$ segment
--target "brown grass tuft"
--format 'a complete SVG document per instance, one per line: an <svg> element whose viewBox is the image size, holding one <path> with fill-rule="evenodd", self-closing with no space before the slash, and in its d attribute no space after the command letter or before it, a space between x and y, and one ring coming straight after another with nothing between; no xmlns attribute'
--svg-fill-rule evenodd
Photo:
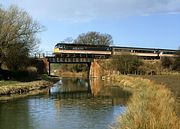
<svg viewBox="0 0 180 129"><path fill-rule="evenodd" d="M180 127L180 118L176 115L175 108L175 100L173 95L171 91L166 88L165 86L156 84L148 79L144 79L137 77L122 76L122 75L119 76L115 75L117 76L112 76L112 80L120 85L120 86L129 87L132 89L133 95L130 101L127 106L127 112L123 115L119 117L117 121L117 126L114 128L121 129L179 129Z"/></svg>

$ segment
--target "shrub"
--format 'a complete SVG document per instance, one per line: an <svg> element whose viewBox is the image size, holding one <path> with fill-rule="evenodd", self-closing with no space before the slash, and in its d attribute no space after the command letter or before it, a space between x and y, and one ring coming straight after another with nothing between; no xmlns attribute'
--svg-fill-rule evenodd
<svg viewBox="0 0 180 129"><path fill-rule="evenodd" d="M156 60L148 60L150 61L146 60L142 62L144 63L140 66L139 66L138 70L141 75L153 75L160 74L162 70L162 67L160 62Z"/></svg>
<svg viewBox="0 0 180 129"><path fill-rule="evenodd" d="M137 72L140 65L142 65L142 61L136 56L135 56L128 54L123 54L121 55L116 55L112 57L112 64L116 71L117 70L119 71L123 74L130 74L135 73Z"/></svg>
<svg viewBox="0 0 180 129"><path fill-rule="evenodd" d="M165 68L171 69L172 65L173 65L174 61L172 57L161 57L161 65Z"/></svg>
<svg viewBox="0 0 180 129"><path fill-rule="evenodd" d="M175 58L175 59L174 63L172 67L173 67L173 71L174 70L180 71L180 50L179 50L176 55L177 55Z"/></svg>

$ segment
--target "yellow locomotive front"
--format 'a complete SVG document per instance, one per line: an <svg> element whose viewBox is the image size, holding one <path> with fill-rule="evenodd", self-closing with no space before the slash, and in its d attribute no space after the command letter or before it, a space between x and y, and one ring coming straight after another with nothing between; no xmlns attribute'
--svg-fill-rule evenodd
<svg viewBox="0 0 180 129"><path fill-rule="evenodd" d="M55 54L53 55L58 55L62 53L63 49L63 48L59 43L55 45L53 53Z"/></svg>

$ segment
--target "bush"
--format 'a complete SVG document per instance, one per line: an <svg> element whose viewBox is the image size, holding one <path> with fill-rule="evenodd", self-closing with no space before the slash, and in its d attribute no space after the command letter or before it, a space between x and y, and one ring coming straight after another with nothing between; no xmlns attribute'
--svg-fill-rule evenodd
<svg viewBox="0 0 180 129"><path fill-rule="evenodd" d="M141 60L136 56L131 55L127 54L123 54L121 55L116 55L112 57L112 63L111 63L114 69L115 70L119 71L123 74L132 74L137 73L139 66L143 64Z"/></svg>
<svg viewBox="0 0 180 129"><path fill-rule="evenodd" d="M144 60L142 65L140 66L138 70L139 72L139 74L144 75L153 75L160 74L162 70L162 67L160 61L156 60Z"/></svg>
<svg viewBox="0 0 180 129"><path fill-rule="evenodd" d="M171 69L172 65L173 65L174 61L172 57L162 57L161 60L161 65L165 68Z"/></svg>
<svg viewBox="0 0 180 129"><path fill-rule="evenodd" d="M173 67L173 71L174 70L180 71L180 50L179 50L176 55L174 63L172 67Z"/></svg>
<svg viewBox="0 0 180 129"><path fill-rule="evenodd" d="M33 66L27 68L28 76L31 78L37 78L38 74L38 71L36 67L31 67Z"/></svg>

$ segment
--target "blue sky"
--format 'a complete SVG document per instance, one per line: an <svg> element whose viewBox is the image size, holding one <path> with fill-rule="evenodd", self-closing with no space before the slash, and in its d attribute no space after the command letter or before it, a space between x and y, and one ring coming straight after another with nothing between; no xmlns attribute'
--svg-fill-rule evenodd
<svg viewBox="0 0 180 129"><path fill-rule="evenodd" d="M40 48L43 51L52 51L54 46L56 43L64 40L68 37L76 38L79 34L84 33L91 31L95 31L109 34L113 37L114 45L118 46L137 47L162 48L173 49L177 49L180 45L180 0L34 0L36 1L28 0L1 0L0 4L5 8L13 4L18 6L26 11L31 15L34 20L36 20L45 27L45 31L38 35L41 41Z"/></svg>

